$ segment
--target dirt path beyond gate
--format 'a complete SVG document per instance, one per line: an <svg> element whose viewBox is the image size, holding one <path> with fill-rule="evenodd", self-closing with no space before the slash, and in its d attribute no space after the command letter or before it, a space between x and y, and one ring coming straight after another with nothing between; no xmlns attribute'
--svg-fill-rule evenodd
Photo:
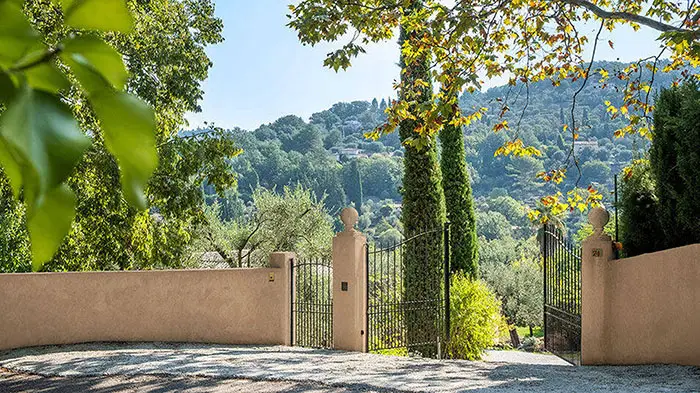
<svg viewBox="0 0 700 393"><path fill-rule="evenodd" d="M134 344L113 344L109 343L28 348L0 353L0 391L7 392L31 391L31 384L49 383L57 388L42 390L49 392L72 391L58 389L78 382L90 392L150 391L150 386L162 391L215 392L224 391L279 392L346 392L369 391L449 392L534 392L545 391L568 392L700 392L700 368L672 366L573 367L564 365L551 356L509 352L490 353L488 358L496 361L478 362L407 358L335 351L271 346L266 347L152 343ZM24 383L29 389L21 390Z"/></svg>

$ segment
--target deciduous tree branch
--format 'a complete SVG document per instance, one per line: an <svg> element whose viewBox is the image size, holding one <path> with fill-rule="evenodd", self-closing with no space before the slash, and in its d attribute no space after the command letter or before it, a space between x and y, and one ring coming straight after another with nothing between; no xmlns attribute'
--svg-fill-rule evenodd
<svg viewBox="0 0 700 393"><path fill-rule="evenodd" d="M690 33L694 30L689 30L666 23L641 15L628 12L608 11L586 0L555 0L559 2L585 8L597 16L604 19L624 20L638 23L662 32L673 32Z"/></svg>

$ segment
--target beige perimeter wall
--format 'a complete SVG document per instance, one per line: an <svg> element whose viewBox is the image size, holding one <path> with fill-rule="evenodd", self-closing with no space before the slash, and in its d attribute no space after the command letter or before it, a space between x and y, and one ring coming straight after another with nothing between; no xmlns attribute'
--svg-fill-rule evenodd
<svg viewBox="0 0 700 393"><path fill-rule="evenodd" d="M289 344L289 279L285 261L281 260L278 268L205 270L5 274L0 274L0 350L28 346L103 341L157 341L202 342L234 344ZM274 274L274 281L270 281L270 274Z"/></svg>
<svg viewBox="0 0 700 393"><path fill-rule="evenodd" d="M700 243L629 258L589 264L583 267L602 271L588 277L599 277L596 282L583 282L584 292L583 302L590 301L601 307L584 307L584 324L582 353L585 364L632 364L669 363L700 366ZM603 341L596 345L586 345L587 341L592 343L591 335Z"/></svg>

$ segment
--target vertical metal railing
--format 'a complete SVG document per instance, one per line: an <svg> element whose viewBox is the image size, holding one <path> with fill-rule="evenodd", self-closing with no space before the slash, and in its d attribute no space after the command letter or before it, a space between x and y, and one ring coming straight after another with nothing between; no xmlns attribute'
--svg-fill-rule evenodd
<svg viewBox="0 0 700 393"><path fill-rule="evenodd" d="M545 348L551 352L574 364L580 364L581 328L581 248L566 239L562 231L550 224L543 226L542 242L544 287L544 311Z"/></svg>
<svg viewBox="0 0 700 393"><path fill-rule="evenodd" d="M333 342L333 306L332 283L332 265L330 260L321 258L305 258L299 263L292 263L291 272L291 289L292 293L291 310L292 317L291 324L291 336L292 344L296 346L319 348L332 348Z"/></svg>
<svg viewBox="0 0 700 393"><path fill-rule="evenodd" d="M294 311L295 307L295 272L294 268L295 260L293 257L290 264L290 327L290 342L293 346L295 342L295 315Z"/></svg>
<svg viewBox="0 0 700 393"><path fill-rule="evenodd" d="M446 343L450 341L451 318L450 311L451 313L450 294L450 277L451 273L450 258L450 225L449 222L445 224L443 240L444 248L444 254L443 258L444 262L443 270L444 278L443 284L444 294L444 338L443 342Z"/></svg>
<svg viewBox="0 0 700 393"><path fill-rule="evenodd" d="M367 294L366 303L366 348L371 352L390 352L396 354L418 353L436 355L438 346L449 338L450 330L449 281L450 277L449 256L449 227L445 226L434 230L426 230L403 241L382 247L367 244L365 249ZM424 281L428 283L428 287L437 289L435 294L417 298L406 298L406 247L415 247L419 250L427 244L435 244L431 236L435 236L444 248L440 250L441 260L423 262L435 267L433 272L441 272L436 276L424 277ZM420 323L426 327L424 336L420 331L418 336L408 337L407 323L409 318L420 319Z"/></svg>

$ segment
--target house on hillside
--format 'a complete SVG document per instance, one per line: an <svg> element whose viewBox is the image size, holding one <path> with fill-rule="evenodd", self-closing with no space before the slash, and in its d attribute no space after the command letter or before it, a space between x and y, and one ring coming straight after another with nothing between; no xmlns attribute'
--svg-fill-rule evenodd
<svg viewBox="0 0 700 393"><path fill-rule="evenodd" d="M329 150L339 162L347 160L359 158L363 157L367 157L367 154L364 154L363 150L356 148L337 147L333 147Z"/></svg>
<svg viewBox="0 0 700 393"><path fill-rule="evenodd" d="M597 141L576 141L574 145L574 154L578 154L583 150L587 148L589 148L593 150L597 150L599 146L599 145Z"/></svg>

